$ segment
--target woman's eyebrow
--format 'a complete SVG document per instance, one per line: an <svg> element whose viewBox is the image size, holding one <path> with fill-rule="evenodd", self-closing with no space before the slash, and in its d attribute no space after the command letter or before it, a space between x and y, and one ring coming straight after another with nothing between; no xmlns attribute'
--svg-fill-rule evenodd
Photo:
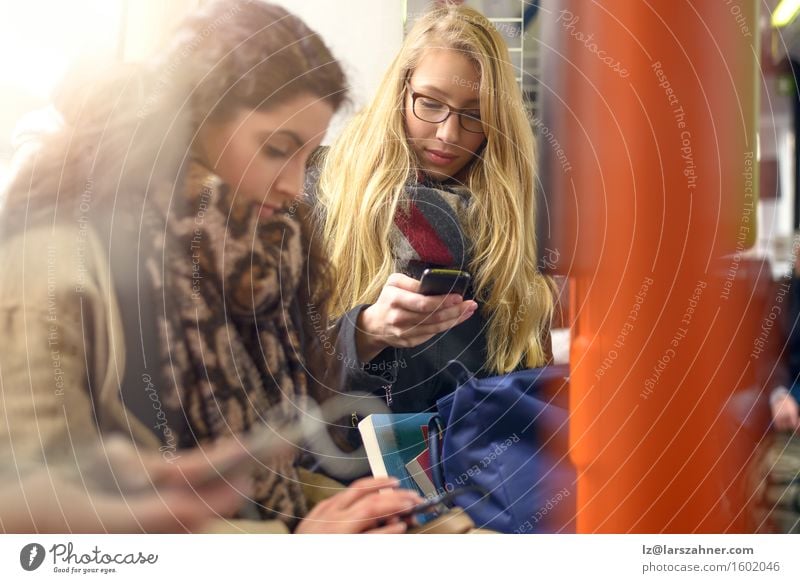
<svg viewBox="0 0 800 583"><path fill-rule="evenodd" d="M445 100L449 100L450 97L440 90L434 86L425 84L416 87L420 93L424 93L429 92L433 93L432 97L436 97ZM474 98L469 100L465 103L464 107L476 106L480 104L480 98Z"/></svg>

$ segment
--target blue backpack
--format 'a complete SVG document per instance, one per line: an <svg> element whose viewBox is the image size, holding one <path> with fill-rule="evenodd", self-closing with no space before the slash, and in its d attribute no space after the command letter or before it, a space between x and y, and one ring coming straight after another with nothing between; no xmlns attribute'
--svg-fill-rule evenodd
<svg viewBox="0 0 800 583"><path fill-rule="evenodd" d="M475 378L456 361L451 361L446 371L459 379L456 391L437 401L438 415L433 418L429 429L432 473L438 491L453 491L458 488L470 488L455 496L454 503L465 510L478 526L504 533L575 533L576 473L568 457L568 410L566 401L569 367L560 365L519 371L496 377Z"/></svg>

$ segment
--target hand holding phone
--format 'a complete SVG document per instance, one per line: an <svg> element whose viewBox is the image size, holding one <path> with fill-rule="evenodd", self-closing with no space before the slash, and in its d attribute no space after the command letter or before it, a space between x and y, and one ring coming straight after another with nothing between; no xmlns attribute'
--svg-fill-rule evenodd
<svg viewBox="0 0 800 583"><path fill-rule="evenodd" d="M365 362L371 360L387 347L412 348L420 345L434 336L462 323L474 314L478 307L476 302L463 297L459 292L466 292L468 280L463 277L457 278L460 283L453 285L452 278L442 286L443 279L432 275L423 275L421 281L400 273L390 275L376 302L361 312L356 323L356 343L359 359ZM429 295L436 292L443 292L438 295Z"/></svg>

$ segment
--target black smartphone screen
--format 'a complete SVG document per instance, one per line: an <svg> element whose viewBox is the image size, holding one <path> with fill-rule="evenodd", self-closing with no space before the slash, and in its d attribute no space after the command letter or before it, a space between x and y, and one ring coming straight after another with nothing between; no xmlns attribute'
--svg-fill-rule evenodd
<svg viewBox="0 0 800 583"><path fill-rule="evenodd" d="M438 295L457 294L465 297L468 291L471 277L470 274L464 271L448 269L426 269L421 276L419 292L424 295Z"/></svg>

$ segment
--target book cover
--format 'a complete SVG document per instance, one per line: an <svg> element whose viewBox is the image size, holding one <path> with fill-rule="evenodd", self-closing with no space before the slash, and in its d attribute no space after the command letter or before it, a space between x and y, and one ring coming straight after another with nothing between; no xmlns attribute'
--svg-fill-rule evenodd
<svg viewBox="0 0 800 583"><path fill-rule="evenodd" d="M410 475L406 466L427 448L427 427L434 413L415 413L411 414L380 414L370 415L361 421L358 426L372 472L375 477L392 476L400 479L401 487L419 491L423 496L425 494Z"/></svg>
<svg viewBox="0 0 800 583"><path fill-rule="evenodd" d="M430 450L428 446L424 451L408 463L406 465L409 474L418 486L418 488L426 498L432 498L436 497L438 493L434 483L431 467Z"/></svg>

